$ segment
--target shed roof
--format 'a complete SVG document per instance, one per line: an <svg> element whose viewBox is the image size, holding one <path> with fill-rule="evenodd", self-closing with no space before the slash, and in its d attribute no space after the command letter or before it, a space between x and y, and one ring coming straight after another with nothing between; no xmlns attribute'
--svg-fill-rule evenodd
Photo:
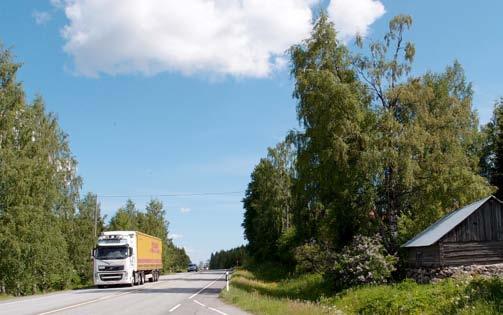
<svg viewBox="0 0 503 315"><path fill-rule="evenodd" d="M429 246L435 243L439 240L483 205L484 203L493 198L499 202L502 202L492 195L491 196L484 198L452 212L440 219L420 233L403 245L401 247L418 247Z"/></svg>

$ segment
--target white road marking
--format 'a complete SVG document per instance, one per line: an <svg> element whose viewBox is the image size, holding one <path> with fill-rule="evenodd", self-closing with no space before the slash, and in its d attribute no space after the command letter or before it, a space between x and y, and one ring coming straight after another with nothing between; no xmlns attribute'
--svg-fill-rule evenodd
<svg viewBox="0 0 503 315"><path fill-rule="evenodd" d="M228 315L228 314L217 309L210 307L207 308L222 315Z"/></svg>
<svg viewBox="0 0 503 315"><path fill-rule="evenodd" d="M61 308L37 314L40 315L47 315L59 312L65 310L70 309L89 304L115 297L119 297L128 294L135 292L140 291L140 289L135 289L133 290L127 291L123 293L109 295L95 299L80 303L68 306ZM155 282L157 283L151 283L150 285L146 285L143 287L149 287L160 284L160 282Z"/></svg>
<svg viewBox="0 0 503 315"><path fill-rule="evenodd" d="M201 306L206 307L206 305L196 300L194 300L192 301L200 305Z"/></svg>
<svg viewBox="0 0 503 315"><path fill-rule="evenodd" d="M169 312L173 312L174 311L181 306L181 304L177 304L177 305L170 309Z"/></svg>
<svg viewBox="0 0 503 315"><path fill-rule="evenodd" d="M197 292L188 298L188 299L192 299L193 298L203 291L207 288L212 285L226 274L222 274L222 275L212 282L207 285Z"/></svg>
<svg viewBox="0 0 503 315"><path fill-rule="evenodd" d="M140 290L131 290L133 291L129 291L122 293L118 294L114 294L106 296L96 299L76 304L46 312L40 313L37 315L46 315L51 314L65 310L70 309L89 304L108 299L113 297L117 297L121 296L138 291Z"/></svg>

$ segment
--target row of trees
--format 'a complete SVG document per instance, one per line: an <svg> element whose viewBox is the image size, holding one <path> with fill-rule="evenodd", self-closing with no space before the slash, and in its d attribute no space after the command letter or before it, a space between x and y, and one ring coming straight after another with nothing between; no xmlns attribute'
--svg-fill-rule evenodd
<svg viewBox="0 0 503 315"><path fill-rule="evenodd" d="M76 173L77 162L71 153L66 134L61 130L55 117L51 114L46 113L42 98L38 97L31 103L27 102L23 87L15 76L21 66L14 62L10 52L0 46L0 266L0 293L21 295L85 284L92 281L90 251L95 245L95 215L98 219L97 234L106 228L113 229L119 228L136 229L161 237L166 247L164 261L167 270L174 270L187 264L188 258L184 250L174 246L168 236L168 224L160 201L152 200L144 212L132 211L133 216L122 215L131 209L131 201L113 217L109 227L105 226L95 195L90 193L80 198L81 179ZM131 223L124 221L131 218Z"/></svg>
<svg viewBox="0 0 503 315"><path fill-rule="evenodd" d="M377 236L387 252L397 256L401 244L448 212L491 193L503 180L503 142L501 135L503 124L503 105L498 106L493 121L480 131L476 112L472 108L472 86L467 81L461 65L456 61L439 74L430 72L420 75L411 75L416 46L406 40L406 31L413 25L411 16L397 16L390 21L389 30L382 40L372 40L365 51L353 52L337 40L334 27L325 14L321 14L308 39L290 49L292 77L295 81L294 97L297 101L297 116L301 128L290 132L286 139L268 152L254 169L244 200L245 214L243 224L250 254L257 261L271 260L294 266L297 257L307 258L302 249L317 249L313 256L322 257L325 264L335 264L325 253L337 253L353 242L356 235ZM357 49L362 50L365 42L357 37ZM358 237L362 242L371 243L370 239Z"/></svg>
<svg viewBox="0 0 503 315"><path fill-rule="evenodd" d="M247 258L247 251L245 246L241 246L239 247L233 248L229 250L222 250L211 254L211 257L209 263L209 269L228 269L236 266L240 266L244 264Z"/></svg>

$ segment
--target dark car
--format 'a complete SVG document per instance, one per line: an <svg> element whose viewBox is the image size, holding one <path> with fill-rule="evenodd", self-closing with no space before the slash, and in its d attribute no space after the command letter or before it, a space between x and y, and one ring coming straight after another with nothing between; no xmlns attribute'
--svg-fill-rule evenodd
<svg viewBox="0 0 503 315"><path fill-rule="evenodd" d="M198 270L198 266L195 264L189 264L187 271L190 272L197 272Z"/></svg>

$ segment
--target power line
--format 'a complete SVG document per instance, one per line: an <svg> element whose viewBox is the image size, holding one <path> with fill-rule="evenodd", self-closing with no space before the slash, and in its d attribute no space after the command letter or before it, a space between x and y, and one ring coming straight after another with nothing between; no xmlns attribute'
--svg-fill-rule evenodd
<svg viewBox="0 0 503 315"><path fill-rule="evenodd" d="M97 195L98 198L140 198L147 197L145 198L152 197L177 197L200 196L224 195L242 194L246 191L231 191L229 192L215 192L193 193L177 193L155 194L140 194L136 195L132 194L128 195L111 195L113 194L107 195L105 194L101 195Z"/></svg>

